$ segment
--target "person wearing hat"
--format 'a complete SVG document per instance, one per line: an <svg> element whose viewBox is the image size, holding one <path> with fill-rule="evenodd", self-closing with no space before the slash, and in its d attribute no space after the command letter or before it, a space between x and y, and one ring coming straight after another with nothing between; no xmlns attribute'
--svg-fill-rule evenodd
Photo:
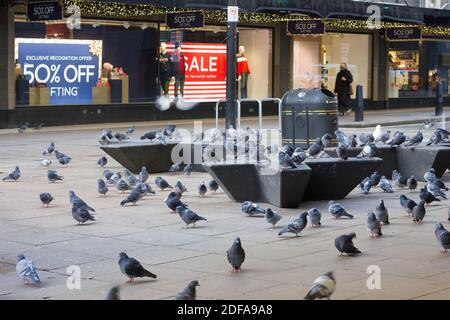
<svg viewBox="0 0 450 320"><path fill-rule="evenodd" d="M171 56L171 64L172 76L175 82L174 93L176 100L179 95L184 96L184 88L186 72L185 63L186 58L181 52L181 46L180 42L175 42L175 52Z"/></svg>

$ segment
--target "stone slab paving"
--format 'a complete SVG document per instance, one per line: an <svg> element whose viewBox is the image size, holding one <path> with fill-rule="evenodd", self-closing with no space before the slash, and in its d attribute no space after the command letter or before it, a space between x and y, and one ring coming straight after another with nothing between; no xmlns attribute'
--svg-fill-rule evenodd
<svg viewBox="0 0 450 320"><path fill-rule="evenodd" d="M197 297L205 299L301 299L315 278L329 270L335 270L337 285L333 299L450 299L450 254L443 255L434 237L434 223L441 222L450 229L447 219L448 200L428 207L424 223L416 225L402 212L398 198L403 193L417 201L419 193L396 189L393 194L384 194L374 187L367 197L355 189L347 198L340 201L356 218L335 220L327 213L327 201L303 202L298 209L277 209L283 216L280 226L291 222L301 211L316 207L322 211L322 228L306 228L298 239L289 235L277 237L280 227L273 228L262 218L245 217L240 210L240 204L232 202L222 191L199 198L196 193L198 183L212 179L205 173L193 173L188 178L178 174L162 174L172 185L180 179L190 190L183 196L183 201L209 221L200 222L196 228L185 229L177 214L171 214L163 202L169 191L158 192L145 198L135 206L120 207L119 203L126 196L112 189L105 198L96 194L96 182L104 170L96 165L96 161L103 153L98 147L99 125L72 128L68 130L47 128L38 132L31 130L21 135L11 130L0 132L0 172L7 173L18 163L23 174L19 182L0 182L0 299L103 299L112 286L121 284L123 299L167 299L179 292L191 280L197 279L200 283ZM53 140L58 150L71 156L73 160L67 168L55 163L52 167L65 177L63 182L49 183L46 178L47 169L40 166L43 148ZM125 284L126 277L121 274L117 262L121 250L141 261L145 267L158 275L158 279L137 279L131 284ZM391 224L383 228L383 238L370 240L365 227L366 213L376 207L380 198L384 199L389 212ZM35 262L44 284L41 289L21 284L15 272L15 258L18 253L23 253ZM73 190L97 211L97 222L79 227L71 217L68 190ZM237 235L241 238L247 257L241 273L233 275L224 253ZM339 257L334 246L334 237L349 232L357 232L355 244L363 253L357 257ZM381 268L381 290L368 290L366 283L368 276L366 268L375 264ZM68 277L67 266L79 265L81 272L81 290L69 290L66 285ZM43 208L37 194L45 191L51 192L55 199L49 208ZM136 137L151 128L147 122L137 125ZM410 125L401 128L409 135L414 134L421 126ZM109 158L107 168L114 171L123 170L116 162ZM373 129L343 129L348 133L369 132ZM263 122L273 128L276 124L276 120ZM247 120L242 125L254 125L254 120ZM192 124L183 121L183 127L192 128ZM424 130L426 140L433 130ZM448 172L443 179L449 184L450 176ZM156 175L152 174L149 180L152 184Z"/></svg>

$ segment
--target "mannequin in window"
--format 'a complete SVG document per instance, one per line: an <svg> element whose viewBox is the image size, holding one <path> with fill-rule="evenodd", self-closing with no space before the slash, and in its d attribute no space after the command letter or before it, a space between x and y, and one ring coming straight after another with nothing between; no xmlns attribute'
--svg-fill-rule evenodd
<svg viewBox="0 0 450 320"><path fill-rule="evenodd" d="M248 82L248 78L250 74L250 71L247 58L245 55L245 47L243 46L239 46L239 52L237 55L237 70L238 80L240 84L240 87L241 99L247 98L248 97L247 93L248 85L247 87Z"/></svg>
<svg viewBox="0 0 450 320"><path fill-rule="evenodd" d="M160 81L162 89L164 96L169 96L169 88L171 76L170 67L170 55L167 51L167 46L165 42L160 43L159 67L159 73Z"/></svg>
<svg viewBox="0 0 450 320"><path fill-rule="evenodd" d="M175 42L175 51L170 57L172 76L175 83L174 92L176 100L180 94L182 99L184 95L185 74L186 76L185 63L186 58L181 52L181 46L180 42Z"/></svg>

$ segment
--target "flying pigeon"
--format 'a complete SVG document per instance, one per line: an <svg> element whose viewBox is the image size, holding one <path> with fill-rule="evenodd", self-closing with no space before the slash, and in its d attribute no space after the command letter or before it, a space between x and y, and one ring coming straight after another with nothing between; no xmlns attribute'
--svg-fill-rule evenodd
<svg viewBox="0 0 450 320"><path fill-rule="evenodd" d="M376 219L375 213L372 212L368 214L368 215L366 223L366 228L370 233L370 238L376 238L380 236L382 236L381 229L381 225L380 221Z"/></svg>
<svg viewBox="0 0 450 320"><path fill-rule="evenodd" d="M205 196L207 192L207 188L204 182L203 182L199 185L198 190L198 192L200 197L205 197Z"/></svg>
<svg viewBox="0 0 450 320"><path fill-rule="evenodd" d="M227 251L227 256L228 260L232 267L232 272L240 272L241 270L241 266L245 259L245 252L243 248L242 247L241 241L239 237L237 237L230 248Z"/></svg>
<svg viewBox="0 0 450 320"><path fill-rule="evenodd" d="M276 223L282 218L282 216L278 214L278 213L269 208L268 208L265 213L266 221L270 224L272 224L272 227L275 227Z"/></svg>
<svg viewBox="0 0 450 320"><path fill-rule="evenodd" d="M18 261L16 265L16 271L18 275L22 280L26 281L27 284L32 283L35 285L39 286L41 285L41 281L38 274L36 269L32 261L26 258L23 254L19 254L17 257Z"/></svg>
<svg viewBox="0 0 450 320"><path fill-rule="evenodd" d="M50 193L46 192L42 193L40 193L39 197L42 203L47 207L49 206L49 205L54 199Z"/></svg>
<svg viewBox="0 0 450 320"><path fill-rule="evenodd" d="M408 189L412 192L413 191L417 188L418 184L418 183L414 176L411 176L407 181L407 185Z"/></svg>
<svg viewBox="0 0 450 320"><path fill-rule="evenodd" d="M308 211L308 215L310 223L310 226L314 228L316 227L320 227L321 225L321 212L317 208L313 208Z"/></svg>
<svg viewBox="0 0 450 320"><path fill-rule="evenodd" d="M374 211L373 211L375 215L377 220L379 220L381 224L389 224L389 217L387 208L385 206L383 199L380 199L380 200Z"/></svg>
<svg viewBox="0 0 450 320"><path fill-rule="evenodd" d="M105 196L107 195L105 194L109 191L107 186L104 180L102 179L98 179L97 182L97 190L100 195Z"/></svg>
<svg viewBox="0 0 450 320"><path fill-rule="evenodd" d="M107 158L104 156L103 156L99 158L97 162L97 163L100 167L104 167L107 163Z"/></svg>
<svg viewBox="0 0 450 320"><path fill-rule="evenodd" d="M51 182L62 181L63 179L63 177L59 175L58 174L55 170L48 170L47 175L48 181Z"/></svg>
<svg viewBox="0 0 450 320"><path fill-rule="evenodd" d="M400 203L402 207L408 215L412 214L413 210L414 207L418 205L417 204L414 200L408 198L404 195L401 195L400 198Z"/></svg>
<svg viewBox="0 0 450 320"><path fill-rule="evenodd" d="M440 244L442 246L443 250L441 250L441 253L446 253L449 248L450 250L450 232L443 227L442 223L437 223L436 226L435 231L435 235L437 240Z"/></svg>
<svg viewBox="0 0 450 320"><path fill-rule="evenodd" d="M186 224L186 228L188 228L189 224L193 224L194 228L197 221L202 221L202 220L206 221L207 219L200 216L191 210L183 206L179 206L175 208L180 217Z"/></svg>
<svg viewBox="0 0 450 320"><path fill-rule="evenodd" d="M259 214L265 214L266 210L262 209L259 205L250 201L246 201L242 203L241 208L242 212L243 212L251 216Z"/></svg>
<svg viewBox="0 0 450 320"><path fill-rule="evenodd" d="M134 277L135 278L148 277L153 278L157 278L157 276L144 268L139 261L134 258L130 258L126 253L122 252L119 255L119 265L121 272L130 279L126 283L131 283Z"/></svg>
<svg viewBox="0 0 450 320"><path fill-rule="evenodd" d="M200 285L199 284L197 280L194 280L190 282L187 287L180 292L180 293L175 296L175 300L195 300L196 298L196 287Z"/></svg>
<svg viewBox="0 0 450 320"><path fill-rule="evenodd" d="M335 246L338 251L339 251L339 255L348 255L348 256L361 253L361 251L354 246L353 242L353 238L357 238L355 233L348 233L350 234L345 234L337 237L335 240Z"/></svg>
<svg viewBox="0 0 450 320"><path fill-rule="evenodd" d="M414 207L412 211L413 222L421 223L426 213L425 207L425 203L424 201L420 201L417 206Z"/></svg>
<svg viewBox="0 0 450 320"><path fill-rule="evenodd" d="M212 193L215 193L219 188L219 187L218 183L214 180L210 180L208 183L209 188Z"/></svg>
<svg viewBox="0 0 450 320"><path fill-rule="evenodd" d="M295 234L296 237L298 237L300 232L306 227L307 223L307 219L308 213L306 212L302 212L298 218L297 218L292 222L281 230L278 234L280 236L284 234L285 233L291 233Z"/></svg>
<svg viewBox="0 0 450 320"><path fill-rule="evenodd" d="M55 149L55 143L53 142L51 142L46 148L43 152L42 154L45 155L49 155L53 153Z"/></svg>
<svg viewBox="0 0 450 320"><path fill-rule="evenodd" d="M314 281L312 286L309 290L304 298L306 300L310 300L323 299L325 298L329 300L336 287L336 282L333 271L330 271L319 277Z"/></svg>
<svg viewBox="0 0 450 320"><path fill-rule="evenodd" d="M347 217L351 219L353 219L353 215L352 215L346 211L344 207L338 203L334 201L329 201L329 205L328 210L333 217L337 219L343 217Z"/></svg>
<svg viewBox="0 0 450 320"><path fill-rule="evenodd" d="M82 206L76 205L72 207L72 217L80 224L84 224L85 222L92 221L96 221L95 217L92 215L90 213L86 206Z"/></svg>
<svg viewBox="0 0 450 320"><path fill-rule="evenodd" d="M171 185L170 186L166 180L159 176L155 178L155 183L157 186L161 191L168 188L172 189L173 187Z"/></svg>
<svg viewBox="0 0 450 320"><path fill-rule="evenodd" d="M16 181L20 178L21 174L21 172L19 168L19 166L16 166L14 170L2 179L4 181L12 181L10 180Z"/></svg>

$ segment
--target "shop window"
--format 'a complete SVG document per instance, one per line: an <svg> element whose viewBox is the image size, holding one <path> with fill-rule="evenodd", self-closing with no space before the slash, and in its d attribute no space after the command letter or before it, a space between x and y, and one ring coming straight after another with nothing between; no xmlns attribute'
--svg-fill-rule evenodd
<svg viewBox="0 0 450 320"><path fill-rule="evenodd" d="M389 66L389 98L397 98L417 95L422 88L422 86L419 80L419 51L411 50L389 50L388 58Z"/></svg>

